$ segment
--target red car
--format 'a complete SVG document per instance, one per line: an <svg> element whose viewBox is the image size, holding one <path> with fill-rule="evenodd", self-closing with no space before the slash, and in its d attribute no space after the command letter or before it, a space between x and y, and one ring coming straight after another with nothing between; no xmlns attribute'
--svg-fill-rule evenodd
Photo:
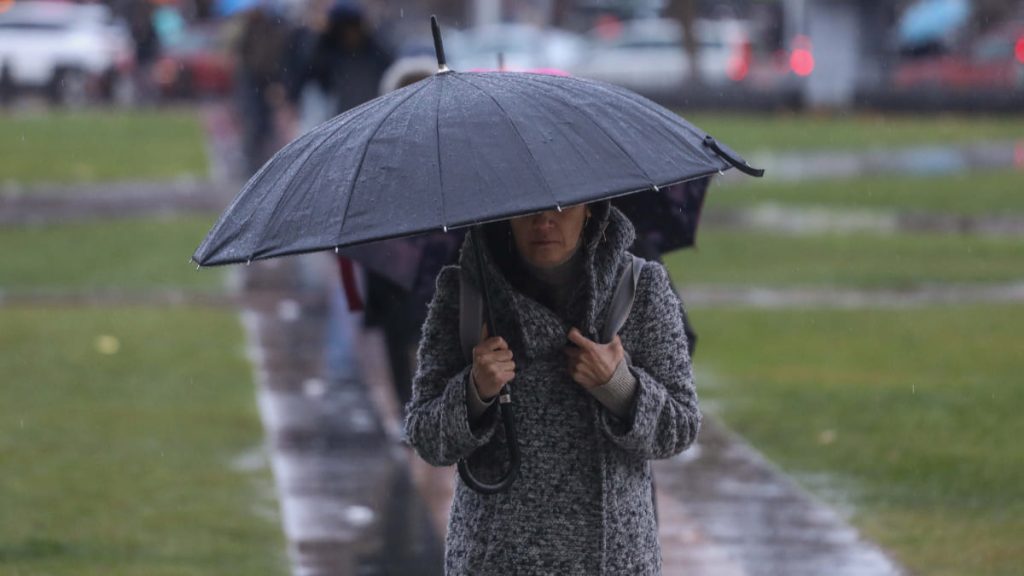
<svg viewBox="0 0 1024 576"><path fill-rule="evenodd" d="M228 95L232 88L232 63L227 51L222 48L217 27L193 27L188 29L180 40L172 45L165 47L161 56L154 65L152 71L153 79L161 95L166 97L191 98Z"/></svg>
<svg viewBox="0 0 1024 576"><path fill-rule="evenodd" d="M898 67L893 76L894 86L901 89L920 88L978 89L985 90L999 89L1024 90L1024 20L1006 24L976 39L965 51L932 57L908 60Z"/></svg>

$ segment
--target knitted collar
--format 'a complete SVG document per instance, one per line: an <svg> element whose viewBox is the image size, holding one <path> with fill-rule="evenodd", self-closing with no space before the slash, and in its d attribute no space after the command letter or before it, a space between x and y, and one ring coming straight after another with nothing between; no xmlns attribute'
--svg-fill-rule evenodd
<svg viewBox="0 0 1024 576"><path fill-rule="evenodd" d="M569 318L578 319L578 327L586 337L596 340L603 326L604 312L609 304L627 250L635 239L635 231L630 221L619 210L606 201L591 204L591 220L584 230L580 250L583 261L581 274L578 280L582 283L569 307ZM525 297L513 287L505 273L518 273L515 258L509 250L508 223L505 221L484 226L485 240L483 254L485 273L499 331L506 333L511 329L521 332L525 310L530 306ZM467 274L467 280L479 289L479 276L474 244L474 234L467 234L461 250L459 265Z"/></svg>

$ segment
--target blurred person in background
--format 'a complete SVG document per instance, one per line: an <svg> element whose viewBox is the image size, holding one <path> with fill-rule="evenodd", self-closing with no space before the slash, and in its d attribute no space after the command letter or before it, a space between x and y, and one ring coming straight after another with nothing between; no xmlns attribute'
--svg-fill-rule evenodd
<svg viewBox="0 0 1024 576"><path fill-rule="evenodd" d="M282 62L286 45L287 33L283 18L264 5L257 5L241 13L241 27L235 50L236 54L236 97L243 127L243 150L248 175L254 174L270 157L277 148L277 133L274 120L276 106L283 103L284 93L282 71Z"/></svg>
<svg viewBox="0 0 1024 576"><path fill-rule="evenodd" d="M134 2L127 9L126 14L130 32L135 48L135 62L134 87L136 96L142 103L152 103L156 97L156 91L153 80L153 66L160 55L161 46L159 36L154 21L154 6L149 2Z"/></svg>

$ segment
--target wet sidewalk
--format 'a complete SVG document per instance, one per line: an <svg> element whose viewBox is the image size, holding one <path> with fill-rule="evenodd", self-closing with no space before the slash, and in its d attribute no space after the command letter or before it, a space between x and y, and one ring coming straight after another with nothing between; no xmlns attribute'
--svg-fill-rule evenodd
<svg viewBox="0 0 1024 576"><path fill-rule="evenodd" d="M294 575L441 574L445 523L454 480L454 470L429 467L398 442L398 407L391 388L381 335L359 329L359 318L344 311L332 258L322 254L257 263L237 269L245 325L258 386L258 397L267 435ZM837 513L815 500L712 418L707 418L699 446L677 458L655 463L665 575L888 575L901 573L880 549L862 539Z"/></svg>

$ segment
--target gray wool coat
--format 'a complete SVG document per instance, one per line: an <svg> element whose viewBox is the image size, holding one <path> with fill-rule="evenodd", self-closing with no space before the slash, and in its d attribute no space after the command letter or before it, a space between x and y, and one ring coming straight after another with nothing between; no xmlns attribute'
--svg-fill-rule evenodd
<svg viewBox="0 0 1024 576"><path fill-rule="evenodd" d="M518 370L511 391L517 406L517 428L522 457L521 474L508 492L489 496L474 493L459 478L450 512L444 566L448 575L660 575L661 560L653 502L650 460L675 456L695 442L701 419L684 332L681 304L662 265L649 261L642 270L632 311L619 334L628 355L629 369L638 381L630 416L619 419L569 377L564 349L571 326L596 341L619 274L631 261L627 250L636 235L628 219L606 202L591 205L593 216L584 233L584 277L569 305L569 322L515 288L496 263L494 241L487 244L485 264L498 331L510 344ZM459 266L469 269L471 280L478 277L469 234L459 264L442 269L424 327L418 355L419 363L405 424L408 440L423 459L434 466L448 466L469 455L476 476L491 481L500 476L507 461L504 430L494 407L472 424L467 409L467 381L471 367L459 345Z"/></svg>

